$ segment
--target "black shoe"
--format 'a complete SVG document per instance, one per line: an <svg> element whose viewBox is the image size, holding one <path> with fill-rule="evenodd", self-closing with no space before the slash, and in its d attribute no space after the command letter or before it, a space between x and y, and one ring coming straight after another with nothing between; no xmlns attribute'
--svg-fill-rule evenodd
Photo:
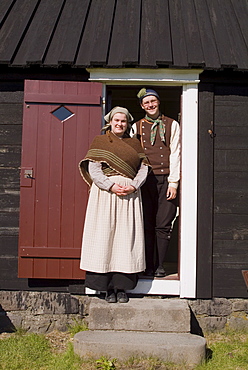
<svg viewBox="0 0 248 370"><path fill-rule="evenodd" d="M154 276L154 271L151 269L146 269L144 275L147 276Z"/></svg>
<svg viewBox="0 0 248 370"><path fill-rule="evenodd" d="M165 277L166 275L166 273L163 267L161 266L159 266L155 272L154 275L156 277Z"/></svg>
<svg viewBox="0 0 248 370"><path fill-rule="evenodd" d="M126 291L121 291L117 292L117 301L120 303L126 303L130 300L129 299L126 293L124 292Z"/></svg>
<svg viewBox="0 0 248 370"><path fill-rule="evenodd" d="M117 301L115 292L112 290L111 291L107 291L106 294L105 300L109 303L116 303Z"/></svg>

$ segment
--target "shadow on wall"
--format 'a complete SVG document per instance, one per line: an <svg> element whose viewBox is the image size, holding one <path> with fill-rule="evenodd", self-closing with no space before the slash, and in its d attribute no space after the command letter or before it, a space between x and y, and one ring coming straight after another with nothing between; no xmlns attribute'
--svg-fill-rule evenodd
<svg viewBox="0 0 248 370"><path fill-rule="evenodd" d="M7 315L6 311L4 310L3 309L1 305L0 306L0 334L4 332L9 332L7 333L15 332L16 330L15 326L13 325L11 321Z"/></svg>

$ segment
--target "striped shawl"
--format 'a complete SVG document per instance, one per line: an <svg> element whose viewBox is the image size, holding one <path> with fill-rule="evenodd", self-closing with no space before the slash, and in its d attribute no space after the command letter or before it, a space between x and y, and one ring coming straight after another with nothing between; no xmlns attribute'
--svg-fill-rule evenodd
<svg viewBox="0 0 248 370"><path fill-rule="evenodd" d="M140 143L138 139L131 138L129 137L121 139L109 131L104 135L96 136L91 145L84 159L79 162L79 170L81 175L89 186L93 183L88 171L88 162L90 161L102 163L102 170L106 176L116 175L117 174L133 179L136 175L140 167L141 162L149 166L149 164Z"/></svg>

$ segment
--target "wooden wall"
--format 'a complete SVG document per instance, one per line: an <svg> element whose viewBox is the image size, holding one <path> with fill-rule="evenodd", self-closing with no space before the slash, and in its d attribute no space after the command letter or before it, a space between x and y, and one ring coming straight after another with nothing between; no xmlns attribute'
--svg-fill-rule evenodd
<svg viewBox="0 0 248 370"><path fill-rule="evenodd" d="M242 274L242 270L248 270L248 143L248 73L236 73L227 71L222 73L204 72L201 77L202 82L199 87L199 163L198 204L198 254L197 277L197 298L223 297L247 297L247 290Z"/></svg>
<svg viewBox="0 0 248 370"><path fill-rule="evenodd" d="M215 132L214 147L215 151L214 158L214 216L213 220L214 230L213 255L213 295L220 297L247 297L247 290L242 275L242 269L248 270L248 87L243 85L219 84L215 86L215 110L214 114Z"/></svg>
<svg viewBox="0 0 248 370"><path fill-rule="evenodd" d="M0 246L0 287L10 289L14 288L17 282L17 263L18 241L19 207L19 171L21 156L22 115L23 97L23 82L1 82L0 85L0 200Z"/></svg>

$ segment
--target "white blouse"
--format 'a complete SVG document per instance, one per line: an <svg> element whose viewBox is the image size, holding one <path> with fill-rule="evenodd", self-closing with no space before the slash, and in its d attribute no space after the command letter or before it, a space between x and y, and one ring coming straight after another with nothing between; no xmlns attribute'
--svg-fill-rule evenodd
<svg viewBox="0 0 248 370"><path fill-rule="evenodd" d="M104 190L109 191L114 184L113 180L112 182L111 180L111 176L109 177L104 174L102 170L101 164L102 163L89 161L88 170L92 180L95 184L97 186L101 189ZM137 190L139 188L143 185L146 179L148 172L148 166L147 166L142 163L135 177L130 184L132 186Z"/></svg>

